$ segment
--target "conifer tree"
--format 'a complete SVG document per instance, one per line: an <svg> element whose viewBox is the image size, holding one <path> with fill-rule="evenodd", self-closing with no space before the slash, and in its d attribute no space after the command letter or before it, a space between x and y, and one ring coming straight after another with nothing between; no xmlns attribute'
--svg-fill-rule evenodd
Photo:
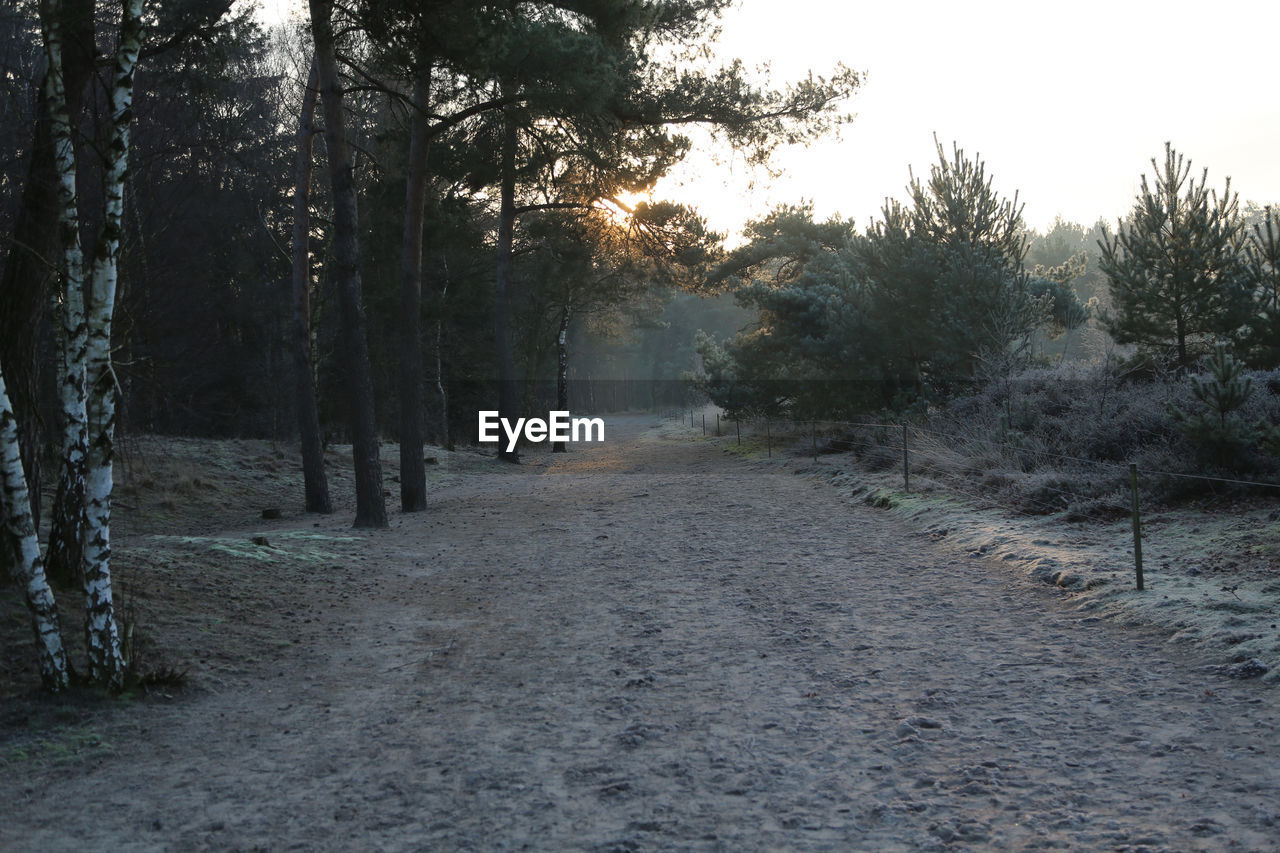
<svg viewBox="0 0 1280 853"><path fill-rule="evenodd" d="M1221 196L1207 188L1207 168L1198 180L1191 176L1191 163L1166 142L1164 165L1151 161L1156 172L1154 187L1143 174L1141 187L1129 219L1120 222L1116 235L1103 236L1099 267L1109 280L1115 313L1104 320L1118 343L1131 343L1160 354L1171 354L1180 370L1188 369L1204 346L1215 337L1234 337L1245 321L1248 308L1246 273L1241 254L1244 235L1238 211L1238 200L1227 181Z"/></svg>
<svg viewBox="0 0 1280 853"><path fill-rule="evenodd" d="M1260 438L1259 429L1242 419L1237 413L1247 402L1252 392L1252 379L1244 374L1241 362L1231 356L1225 344L1217 343L1208 365L1208 375L1204 377L1189 376L1192 395L1201 407L1189 414L1176 407L1169 406L1170 416L1191 442L1202 461L1223 468L1233 467L1243 451Z"/></svg>
<svg viewBox="0 0 1280 853"><path fill-rule="evenodd" d="M1254 224L1246 244L1247 276L1253 303L1246 339L1250 363L1265 370L1280 367L1280 212L1268 206L1262 221Z"/></svg>
<svg viewBox="0 0 1280 853"><path fill-rule="evenodd" d="M324 113L326 149L334 208L333 237L334 272L341 310L344 371L355 470L356 504L355 527L384 528L388 526L382 483L381 459L375 420L372 370L369 356L363 288L360 270L359 230L354 162L344 112L344 85L339 74L332 0L309 0L319 90Z"/></svg>

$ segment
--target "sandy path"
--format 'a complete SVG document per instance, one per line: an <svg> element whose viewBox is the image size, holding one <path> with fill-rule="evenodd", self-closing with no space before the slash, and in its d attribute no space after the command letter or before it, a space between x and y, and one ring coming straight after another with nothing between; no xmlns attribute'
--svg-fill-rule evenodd
<svg viewBox="0 0 1280 853"><path fill-rule="evenodd" d="M1252 683L1223 682L1143 630L1082 618L1062 595L1015 577L1000 566L922 541L881 512L845 504L826 486L729 459L708 448L639 437L653 418L611 421L608 445L440 491L425 518L397 519L393 531L364 537L351 557L368 578L341 608L329 608L294 657L220 693L204 692L170 706L144 706L115 733L115 758L0 783L0 848L33 850L347 850L955 849L1280 850L1280 715L1274 690Z"/></svg>

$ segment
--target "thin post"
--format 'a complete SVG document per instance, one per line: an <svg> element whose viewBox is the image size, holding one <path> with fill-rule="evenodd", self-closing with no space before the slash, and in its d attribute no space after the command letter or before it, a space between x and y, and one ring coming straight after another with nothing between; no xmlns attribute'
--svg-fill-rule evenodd
<svg viewBox="0 0 1280 853"><path fill-rule="evenodd" d="M1136 587L1139 591L1144 590L1140 515L1137 467L1135 463L1131 463L1129 467L1132 502L1132 520L1134 543L1134 555L1136 579Z"/></svg>
<svg viewBox="0 0 1280 853"><path fill-rule="evenodd" d="M816 465L816 421L811 421L811 446L813 461Z"/></svg>
<svg viewBox="0 0 1280 853"><path fill-rule="evenodd" d="M740 419L735 418L735 428L737 436L737 443L740 447L741 442Z"/></svg>
<svg viewBox="0 0 1280 853"><path fill-rule="evenodd" d="M908 437L908 425L904 422L902 426L903 452L904 491L909 492L909 460Z"/></svg>
<svg viewBox="0 0 1280 853"><path fill-rule="evenodd" d="M706 434L706 416L704 411L701 418L702 422L702 434L705 438Z"/></svg>
<svg viewBox="0 0 1280 853"><path fill-rule="evenodd" d="M770 420L766 418L767 457L771 458L771 429Z"/></svg>
<svg viewBox="0 0 1280 853"><path fill-rule="evenodd" d="M716 414L716 437L721 437L720 414L718 411Z"/></svg>

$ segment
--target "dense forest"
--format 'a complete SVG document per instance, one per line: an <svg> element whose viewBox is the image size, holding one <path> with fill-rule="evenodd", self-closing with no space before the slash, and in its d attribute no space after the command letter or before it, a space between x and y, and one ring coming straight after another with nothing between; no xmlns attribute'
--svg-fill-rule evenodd
<svg viewBox="0 0 1280 853"><path fill-rule="evenodd" d="M22 0L0 12L0 235L0 415L5 531L0 563L27 587L47 687L68 681L49 579L89 601L90 680L118 686L123 675L109 584L112 445L122 433L299 439L308 511L331 511L322 450L330 442L354 447L357 527L388 524L378 441L400 443L400 509L425 508L423 445L472 442L480 408L512 417L558 407L594 411L685 405L697 393L732 414L829 420L885 411L901 419L975 407L998 418L1002 435L1060 433L1055 450L1118 460L1157 442L1182 470L1274 472L1280 432L1280 211L1240 202L1229 184L1217 193L1172 146L1156 159L1130 214L1115 225L1058 222L1043 235L1026 228L1019 200L998 193L984 163L954 144L866 229L789 205L750 225L741 243L711 231L696 209L646 195L690 151L692 126L764 165L779 145L802 143L847 122L860 75L840 66L792 83L761 82L741 60L715 58L708 48L728 0L580 0L486 3L311 0L304 23L267 30L249 5L203 0L156 5ZM1097 386L1101 376L1141 398L1150 381L1183 391L1130 409L1142 428L1090 441L1066 384ZM37 541L42 519L52 519L46 550Z"/></svg>
<svg viewBox="0 0 1280 853"><path fill-rule="evenodd" d="M713 61L705 49L725 0L665 2L311 3L304 24L266 32L249 6L209 0L152 6L75 1L13 4L4 11L4 159L0 185L0 231L6 234L0 292L6 563L28 588L46 685L56 689L68 679L55 606L43 579L84 590L92 623L90 680L119 686L122 666L112 611L109 570L111 463L118 432L301 437L307 510L331 510L321 450L328 441L352 444L356 468L356 526L387 525L378 441L386 435L401 443L400 504L408 512L425 507L422 443L471 440L477 408L496 408L506 417L550 403L600 409L682 401L697 328L737 329L737 308L695 296L721 241L688 206L640 199L690 148L687 127L698 126L762 164L780 143L803 141L849 119L843 107L859 76L842 68L777 88L757 83L740 61ZM35 538L43 515L54 520L45 554Z"/></svg>

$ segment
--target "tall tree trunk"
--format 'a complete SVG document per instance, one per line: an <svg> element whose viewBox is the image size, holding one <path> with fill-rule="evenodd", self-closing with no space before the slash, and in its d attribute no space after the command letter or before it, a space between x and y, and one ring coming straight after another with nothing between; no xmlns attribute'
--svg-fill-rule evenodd
<svg viewBox="0 0 1280 853"><path fill-rule="evenodd" d="M41 437L38 410L38 342L56 268L49 260L58 255L58 174L46 79L40 89L27 174L0 283L0 360L8 370L9 390L17 419L32 516L38 522L41 513L40 470ZM83 93L94 68L94 0L67 0L43 5L40 12L45 30L56 21L60 32L61 80L68 116L73 123L81 113ZM0 580L5 574L5 551L20 552L16 541L10 549L0 548Z"/></svg>
<svg viewBox="0 0 1280 853"><path fill-rule="evenodd" d="M450 437L450 427L448 411L448 398L443 373L443 314L449 279L447 258L444 262L444 274L441 285L435 324L435 381L440 410L440 444L450 450L454 447Z"/></svg>
<svg viewBox="0 0 1280 853"><path fill-rule="evenodd" d="M427 179L428 129L427 110L429 106L431 69L423 56L424 65L415 81L413 96L414 104L411 121L408 169L401 262L400 411L400 466L402 511L417 512L426 509L426 479L423 452L425 425L424 419L423 354L421 331L421 310L423 226Z"/></svg>
<svg viewBox="0 0 1280 853"><path fill-rule="evenodd" d="M327 514L333 512L325 471L314 384L311 333L309 232L310 228L310 197L313 166L314 113L318 95L318 73L314 59L311 65L301 108L296 143L294 211L292 241L292 301L293 361L295 377L295 390L304 478L305 511Z"/></svg>
<svg viewBox="0 0 1280 853"><path fill-rule="evenodd" d="M571 316L571 308L568 304L562 308L557 337L557 409L566 412L569 408L568 377L568 333ZM553 442L552 452L567 452L567 442Z"/></svg>
<svg viewBox="0 0 1280 853"><path fill-rule="evenodd" d="M1188 353L1187 340L1188 335L1183 314L1180 308L1176 311L1175 324L1175 329L1178 357L1178 367L1179 375L1185 374L1191 365Z"/></svg>
<svg viewBox="0 0 1280 853"><path fill-rule="evenodd" d="M515 219L515 160L518 130L514 118L506 113L504 122L501 170L500 204L496 266L495 307L495 326L498 361L498 416L514 424L518 417L518 382L515 371L511 297L512 277L512 254ZM519 462L518 450L507 451L506 441L499 442L499 458L511 462Z"/></svg>
<svg viewBox="0 0 1280 853"><path fill-rule="evenodd" d="M125 186L127 175L134 74L142 37L141 0L124 0L111 100L110 135L104 183L105 203L103 223L95 251L86 312L89 330L85 364L88 393L88 419L89 435L86 484L86 534L84 540L85 631L90 680L116 690L123 688L125 668L114 612L110 570L111 540L110 532L117 384L111 361L112 322L117 288Z"/></svg>
<svg viewBox="0 0 1280 853"><path fill-rule="evenodd" d="M333 245L335 276L340 296L346 385L352 436L357 509L355 527L384 528L388 525L382 487L382 476L374 410L374 397L359 265L357 202L353 162L346 134L342 87L338 76L331 16L333 0L309 0L319 86L324 108L326 145L334 208Z"/></svg>
<svg viewBox="0 0 1280 853"><path fill-rule="evenodd" d="M84 301L84 259L81 251L77 189L77 161L65 87L63 26L55 4L49 3L44 37L48 66L45 96L54 151L58 285L54 292L54 314L56 318L59 359L58 389L62 420L61 469L54 507L45 574L56 587L71 588L83 585L83 542L85 526L85 485L88 435L87 431L86 362L88 335Z"/></svg>
<svg viewBox="0 0 1280 853"><path fill-rule="evenodd" d="M31 513L38 520L41 511L40 476L40 437L38 410L38 337L56 269L48 260L57 255L58 179L48 100L49 79L52 75L47 72L38 99L38 111L26 180L16 217L13 234L0 282L0 359L9 374L11 399L18 421L23 467L31 485L28 493Z"/></svg>
<svg viewBox="0 0 1280 853"><path fill-rule="evenodd" d="M31 514L27 483L21 460L17 423L4 382L3 374L0 370L0 505L8 532L18 547L17 574L24 586L27 607L31 617L43 685L48 690L56 692L66 688L69 682L69 672L55 600L45 577L33 515Z"/></svg>

